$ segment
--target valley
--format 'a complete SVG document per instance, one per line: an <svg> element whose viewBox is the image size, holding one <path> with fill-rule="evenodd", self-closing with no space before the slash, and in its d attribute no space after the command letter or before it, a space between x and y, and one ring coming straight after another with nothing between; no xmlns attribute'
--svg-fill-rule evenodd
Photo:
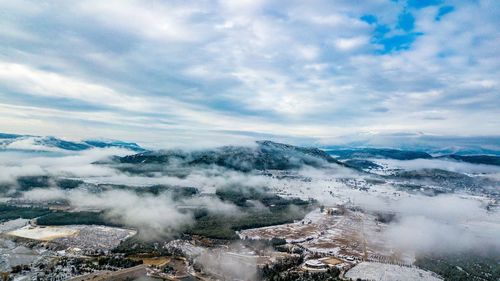
<svg viewBox="0 0 500 281"><path fill-rule="evenodd" d="M218 280L222 279L239 280L335 280L362 279L388 281L418 277L422 280L448 280L443 271L424 262L431 249L449 257L461 252L496 267L498 245L493 238L499 233L498 196L499 183L495 176L500 170L498 166L432 158L420 153L412 153L409 160L401 160L402 151L393 158L385 152L374 158L374 150L355 154L330 155L318 149L303 148L271 142L258 142L255 147L227 147L206 151L171 151L133 152L122 157L111 154L88 158L86 150L107 152L106 148L87 148L79 152L47 157L38 155L33 161L48 160L42 174L24 175L4 184L0 220L1 270L14 280L85 280L86 276L100 280L123 280L142 276L170 280ZM100 171L94 174L81 175L77 172L54 173L50 171L60 170L56 161L68 157L83 157L76 167ZM473 280L495 280L496 273ZM455 241L466 241L460 247L450 250ZM440 242L442 235L450 235L449 244ZM481 254L481 248L490 249Z"/></svg>

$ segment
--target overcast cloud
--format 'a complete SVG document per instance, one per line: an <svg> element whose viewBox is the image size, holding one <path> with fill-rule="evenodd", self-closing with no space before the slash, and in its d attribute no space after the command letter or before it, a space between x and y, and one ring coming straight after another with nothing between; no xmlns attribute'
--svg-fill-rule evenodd
<svg viewBox="0 0 500 281"><path fill-rule="evenodd" d="M354 1L186 1L0 1L0 131L79 138L99 136L163 144L237 142L265 135L285 138L322 140L355 133L420 132L445 135L498 135L500 61L496 49L500 43L498 2L493 0L465 1L403 1L379 0L361 4Z"/></svg>

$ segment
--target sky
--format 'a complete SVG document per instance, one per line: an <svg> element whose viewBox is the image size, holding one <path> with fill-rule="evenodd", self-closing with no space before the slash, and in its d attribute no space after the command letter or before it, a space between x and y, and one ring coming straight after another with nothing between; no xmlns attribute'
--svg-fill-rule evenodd
<svg viewBox="0 0 500 281"><path fill-rule="evenodd" d="M59 136L68 139L101 137L167 145L184 144L235 143L256 139L273 139L328 144L351 136L413 134L471 137L500 135L500 2L493 0L447 1L443 0L295 1L240 0L104 1L21 1L0 0L0 132Z"/></svg>

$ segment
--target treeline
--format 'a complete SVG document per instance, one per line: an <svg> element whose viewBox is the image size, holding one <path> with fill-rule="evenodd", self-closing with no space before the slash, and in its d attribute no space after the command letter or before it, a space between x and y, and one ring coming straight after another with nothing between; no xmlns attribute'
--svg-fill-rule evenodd
<svg viewBox="0 0 500 281"><path fill-rule="evenodd" d="M265 277L261 280L276 281L316 281L320 280L325 281L339 281L344 280L339 278L339 270L335 268L331 268L326 272L316 272L298 271L294 271L276 272L270 271L268 276Z"/></svg>
<svg viewBox="0 0 500 281"><path fill-rule="evenodd" d="M481 255L473 253L461 253L457 254L444 256L427 256L417 258L415 265L421 268L437 273L446 280L453 281L496 281L500 280L500 257L494 253L489 254L481 253Z"/></svg>
<svg viewBox="0 0 500 281"><path fill-rule="evenodd" d="M267 207L272 206L287 206L291 205L302 206L309 205L312 201L308 201L297 198L284 198L272 193L265 190L252 187L245 188L236 186L231 187L216 189L216 196L223 201L230 202L238 206L243 207L252 207L252 201L258 201Z"/></svg>
<svg viewBox="0 0 500 281"><path fill-rule="evenodd" d="M37 224L42 225L71 225L75 224L90 225L95 225L118 226L123 226L111 221L105 217L103 212L96 212L82 211L80 212L55 212L47 214L37 219Z"/></svg>
<svg viewBox="0 0 500 281"><path fill-rule="evenodd" d="M297 198L284 198L263 189L248 187L230 186L232 187L221 188L216 190L216 195L220 200L234 204L239 208L240 214L214 214L202 209L194 211L195 224L184 230L184 234L199 235L216 239L236 239L237 235L235 231L246 229L289 223L302 219L311 209L314 205L315 201L308 201ZM258 201L260 206L255 206Z"/></svg>
<svg viewBox="0 0 500 281"><path fill-rule="evenodd" d="M171 196L173 200L178 200L191 197L195 195L199 194L199 190L194 187L175 186L163 185L139 186L124 185L120 184L98 184L94 186L99 190L124 190L134 192L139 195L150 194L154 195L158 195L162 193L167 193Z"/></svg>
<svg viewBox="0 0 500 281"><path fill-rule="evenodd" d="M102 267L103 266L108 266L118 268L128 268L143 264L143 260L137 260L121 257L102 257L98 259L98 265Z"/></svg>
<svg viewBox="0 0 500 281"><path fill-rule="evenodd" d="M206 215L196 218L195 223L183 232L187 234L198 235L216 239L236 239L238 237L235 231L246 229L282 224L294 222L294 221L303 219L306 213L310 211L307 206L296 207L286 206L276 206L265 209L242 209L242 214L231 216L232 215L214 214L206 213Z"/></svg>
<svg viewBox="0 0 500 281"><path fill-rule="evenodd" d="M259 269L258 274L259 280L278 281L314 281L318 280L333 281L341 281L338 277L340 273L339 269L335 267L327 269L327 272L311 272L299 270L293 270L302 264L303 260L303 256L296 255L298 256L291 256L271 265L266 265Z"/></svg>
<svg viewBox="0 0 500 281"><path fill-rule="evenodd" d="M153 240L148 239L146 240L142 240L140 234L135 236L130 237L120 243L112 252L117 253L125 254L127 256L134 255L145 256L183 256L182 251L178 248L166 248L162 246L166 240L162 238L163 239ZM180 238L180 236L176 237L172 237L169 239Z"/></svg>
<svg viewBox="0 0 500 281"><path fill-rule="evenodd" d="M26 219L32 219L41 216L45 215L51 212L48 208L26 207L21 207L5 204L0 204L0 222L21 218Z"/></svg>
<svg viewBox="0 0 500 281"><path fill-rule="evenodd" d="M54 177L43 175L45 176L22 176L17 178L16 183L17 181L18 190L22 191L26 191L31 190L35 188L44 188L52 186L54 184L62 189L73 189L84 183L80 180L61 178L52 178Z"/></svg>

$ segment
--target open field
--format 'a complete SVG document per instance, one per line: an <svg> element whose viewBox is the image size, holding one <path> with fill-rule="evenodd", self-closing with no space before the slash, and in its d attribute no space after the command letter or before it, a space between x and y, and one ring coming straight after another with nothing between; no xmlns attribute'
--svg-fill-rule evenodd
<svg viewBox="0 0 500 281"><path fill-rule="evenodd" d="M146 277L147 271L147 265L139 265L134 267L122 269L117 271L104 271L98 272L76 277L68 280L71 281L84 281L88 280L99 281L122 280L134 280L141 277Z"/></svg>
<svg viewBox="0 0 500 281"><path fill-rule="evenodd" d="M443 280L436 275L436 274L413 267L409 267L373 262L362 262L348 271L345 276L354 280L359 278L364 280L385 281L415 280L428 281L436 281Z"/></svg>
<svg viewBox="0 0 500 281"><path fill-rule="evenodd" d="M337 265L342 263L343 261L340 260L336 258L332 257L327 257L329 258L322 259L322 262L329 265Z"/></svg>
<svg viewBox="0 0 500 281"><path fill-rule="evenodd" d="M78 229L72 229L74 228L52 226L50 227L40 227L26 226L7 233L8 235L30 239L44 241L50 241L58 238L77 235L79 231Z"/></svg>
<svg viewBox="0 0 500 281"><path fill-rule="evenodd" d="M78 251L82 251L90 253L93 251L107 251L112 249L119 245L120 242L136 234L135 230L112 227L91 225L52 226L36 226L28 225L6 233L11 236L25 238L34 240L50 242L50 243L72 249Z"/></svg>
<svg viewBox="0 0 500 281"><path fill-rule="evenodd" d="M145 265L161 266L166 264L170 262L171 260L171 258L167 257L161 257L145 258L139 257L137 258L132 258L135 260L142 260Z"/></svg>
<svg viewBox="0 0 500 281"><path fill-rule="evenodd" d="M375 217L369 214L347 210L334 215L320 212L316 210L307 215L302 221L282 225L244 230L239 233L241 238L262 239L283 238L289 243L295 243L310 252L328 254L338 256L349 256L355 259L364 260L375 260L382 259L393 262L408 263L412 261L403 261L400 256L387 247L388 243L385 243L384 238L381 234L386 225L376 222Z"/></svg>

